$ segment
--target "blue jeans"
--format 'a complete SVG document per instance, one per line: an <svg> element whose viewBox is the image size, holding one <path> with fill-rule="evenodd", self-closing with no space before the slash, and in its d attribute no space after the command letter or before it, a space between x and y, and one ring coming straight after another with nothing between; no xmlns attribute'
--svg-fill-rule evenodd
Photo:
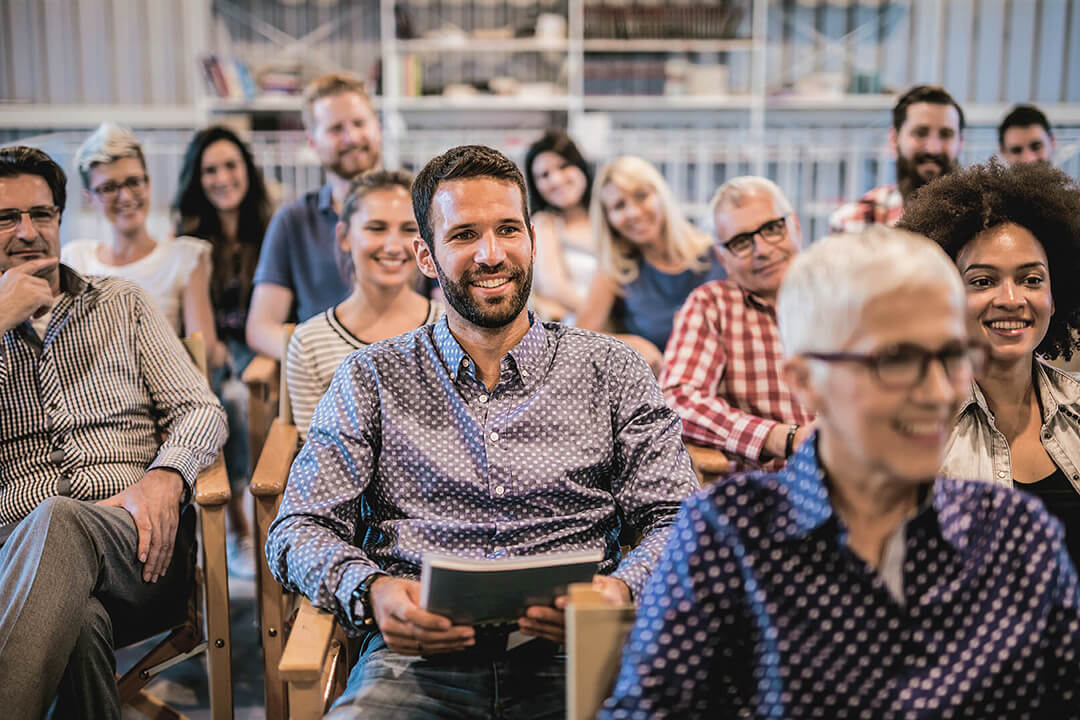
<svg viewBox="0 0 1080 720"><path fill-rule="evenodd" d="M542 640L535 640L499 656L484 658L462 653L425 658L400 655L388 650L380 634L374 633L368 638L350 675L346 690L326 717L335 720L416 720L460 718L464 719L517 720L562 719L565 715L565 654L555 651L555 645Z"/></svg>

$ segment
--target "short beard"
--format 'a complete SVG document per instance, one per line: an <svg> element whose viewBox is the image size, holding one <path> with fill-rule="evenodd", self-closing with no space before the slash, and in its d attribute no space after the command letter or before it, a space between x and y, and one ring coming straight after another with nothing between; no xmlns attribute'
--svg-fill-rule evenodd
<svg viewBox="0 0 1080 720"><path fill-rule="evenodd" d="M353 180L368 171L378 167L381 161L381 154L379 148L375 147L368 147L368 154L373 161L365 167L361 167L357 169L346 168L344 164L339 159L326 168L331 172L338 177L347 180Z"/></svg>
<svg viewBox="0 0 1080 720"><path fill-rule="evenodd" d="M467 271L459 281L449 280L439 263L434 261L440 284L447 304L460 316L475 326L490 329L497 329L507 326L515 320L526 306L531 290L533 271L531 262L526 270L502 263L486 271ZM516 283L517 289L507 300L503 309L485 307L475 301L470 291L472 281L486 276L509 271L511 277L510 282Z"/></svg>
<svg viewBox="0 0 1080 720"><path fill-rule="evenodd" d="M941 171L938 177L944 176L957 168L958 163L943 153L936 154L928 153L917 153L911 160L899 154L896 164L898 187L905 202L920 188L933 180L924 178L917 170L918 165L928 162L933 162L937 164Z"/></svg>

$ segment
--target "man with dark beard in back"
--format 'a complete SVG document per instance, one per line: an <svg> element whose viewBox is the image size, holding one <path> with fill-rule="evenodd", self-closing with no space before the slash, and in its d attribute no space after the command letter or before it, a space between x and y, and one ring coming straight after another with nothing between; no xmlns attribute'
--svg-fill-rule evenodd
<svg viewBox="0 0 1080 720"><path fill-rule="evenodd" d="M912 88L902 95L893 109L893 120L889 135L889 144L896 156L897 183L873 188L855 202L846 204L833 213L829 221L830 233L857 232L872 224L896 225L902 215L904 204L918 188L957 168L964 126L964 113L956 100L941 86L920 85Z"/></svg>

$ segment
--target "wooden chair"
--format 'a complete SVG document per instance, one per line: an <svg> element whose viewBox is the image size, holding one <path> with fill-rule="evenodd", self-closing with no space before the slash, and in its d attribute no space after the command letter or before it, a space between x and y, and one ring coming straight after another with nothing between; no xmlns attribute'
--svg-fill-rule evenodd
<svg viewBox="0 0 1080 720"><path fill-rule="evenodd" d="M212 720L227 720L233 717L231 662L231 644L225 530L225 509L231 494L223 458L219 455L211 466L198 475L194 491L194 498L199 514L199 543L203 549L201 567L196 566L192 592L187 600L186 617L168 628L168 634L117 681L121 703L132 707L147 716L156 719L185 718L143 689L158 673L175 664L203 652L207 652L211 714ZM208 377L205 347L201 336L197 334L184 341L197 367Z"/></svg>
<svg viewBox="0 0 1080 720"><path fill-rule="evenodd" d="M251 479L250 490L255 499L255 529L257 544L257 602L264 659L266 716L268 720L282 720L289 716L288 691L278 669L285 646L285 640L295 612L296 599L272 577L263 552L269 527L277 514L291 465L299 447L299 432L293 423L285 373L275 368L273 375L279 385L273 394L278 400L277 416L272 420L264 441L260 441L260 452ZM282 352L284 358L295 326L288 323L285 327ZM265 369L255 368L262 374L260 382L266 379ZM245 370L245 383L250 378Z"/></svg>
<svg viewBox="0 0 1080 720"><path fill-rule="evenodd" d="M722 451L686 443L686 447L691 457L693 468L698 477L699 481L703 486L717 481L730 471L730 460Z"/></svg>
<svg viewBox="0 0 1080 720"><path fill-rule="evenodd" d="M633 625L636 609L634 605L613 606L589 584L570 585L566 613L567 681L567 720L583 720L594 718L603 702L611 693L619 666L623 644Z"/></svg>
<svg viewBox="0 0 1080 720"><path fill-rule="evenodd" d="M281 376L279 362L264 355L256 355L242 373L241 379L248 391L248 439L251 458L260 458L271 422L279 406L278 388ZM283 358L293 326L288 324L283 349Z"/></svg>

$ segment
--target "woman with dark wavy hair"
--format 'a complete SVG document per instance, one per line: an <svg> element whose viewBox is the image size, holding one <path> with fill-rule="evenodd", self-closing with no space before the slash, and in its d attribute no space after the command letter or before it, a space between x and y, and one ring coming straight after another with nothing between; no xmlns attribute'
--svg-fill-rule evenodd
<svg viewBox="0 0 1080 720"><path fill-rule="evenodd" d="M230 433L224 452L235 499L229 505L230 531L229 540L230 572L241 577L254 577L254 546L243 511L243 487L250 475L251 460L247 440L247 420L243 394L226 391L227 384L235 384L254 355L245 341L245 323L253 285L252 281L264 234L273 209L263 178L248 147L232 130L222 126L212 126L195 133L184 155L177 191L172 206L176 235L198 237L212 244L212 267L210 293L218 342L210 349L211 363L215 368L214 389L227 411Z"/></svg>
<svg viewBox="0 0 1080 720"><path fill-rule="evenodd" d="M986 369L975 377L970 398L962 407L948 445L942 473L954 477L979 479L1018 487L1038 496L1065 525L1067 542L1074 564L1080 559L1080 379L1049 364L1048 359L1069 359L1078 347L1075 331L1080 324L1080 185L1064 173L1045 164L1019 164L1010 168L993 161L950 173L921 189L906 208L900 226L927 236L939 243L957 264L966 288L968 321L973 337L987 344L990 351Z"/></svg>
<svg viewBox="0 0 1080 720"><path fill-rule="evenodd" d="M596 244L589 218L592 173L576 144L565 131L554 129L546 132L528 148L523 165L536 237L537 251L535 267L533 301L540 313L564 322L571 322L582 312L584 301L597 266Z"/></svg>
<svg viewBox="0 0 1080 720"><path fill-rule="evenodd" d="M176 234L193 236L210 241L213 246L213 272L211 278L211 296L219 340L226 344L238 375L254 355L246 346L244 330L254 271L265 231L274 210L261 174L248 147L233 131L223 126L212 126L196 133L185 151L176 195L172 205Z"/></svg>

